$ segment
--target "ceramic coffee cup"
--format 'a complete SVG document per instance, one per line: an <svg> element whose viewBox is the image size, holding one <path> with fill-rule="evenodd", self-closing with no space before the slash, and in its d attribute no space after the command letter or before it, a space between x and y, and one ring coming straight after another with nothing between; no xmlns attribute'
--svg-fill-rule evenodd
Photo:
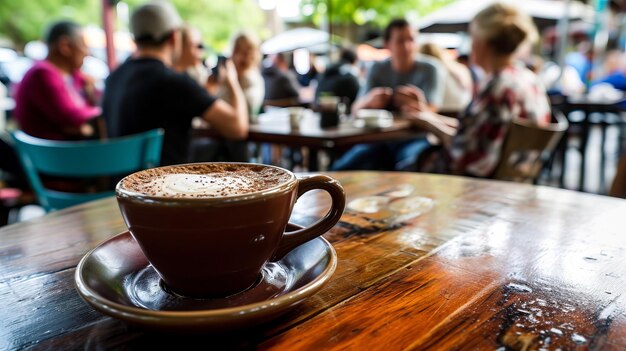
<svg viewBox="0 0 626 351"><path fill-rule="evenodd" d="M299 178L287 170L275 166L241 163L201 163L154 168L138 172L121 180L116 187L116 197L125 222L148 260L161 277L166 289L184 296L201 297L227 296L244 290L255 284L265 263L279 259L296 247L328 231L339 221L345 206L345 194L340 184L331 177L321 175ZM296 200L303 194L313 189L322 189L330 194L332 201L331 207L324 217L307 228L293 232L284 232Z"/></svg>

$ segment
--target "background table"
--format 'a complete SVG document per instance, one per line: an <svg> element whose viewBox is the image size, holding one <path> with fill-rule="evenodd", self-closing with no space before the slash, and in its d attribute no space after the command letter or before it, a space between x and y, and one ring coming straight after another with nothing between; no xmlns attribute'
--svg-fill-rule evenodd
<svg viewBox="0 0 626 351"><path fill-rule="evenodd" d="M314 171L319 170L318 159L318 151L323 150L333 154L339 150L346 149L354 145L362 143L372 143L411 139L424 135L424 132L411 128L411 123L407 120L395 119L391 126L382 128L365 128L350 121L342 123L337 127L322 129L319 124L320 118L318 114L308 114L303 120L300 128L295 130L290 127L287 111L282 109L262 114L259 118L259 123L250 125L247 141L254 142L276 144L294 148L305 147L309 148L309 170ZM206 127L194 128L194 137L201 137L220 138L216 132Z"/></svg>
<svg viewBox="0 0 626 351"><path fill-rule="evenodd" d="M529 348L625 350L626 346L626 205L624 200L543 187L454 177L403 173L350 172L332 174L345 186L349 202L374 194L378 202L390 201L378 214L347 210L339 224L325 236L338 251L338 268L327 287L279 320L234 334L183 336L147 333L96 312L80 299L73 285L76 262L91 248L125 229L114 199L107 199L54 213L34 221L0 228L0 349L32 347L39 349L186 348L198 343L209 348L250 348L283 350L370 349L413 350ZM329 201L321 191L302 197L291 220L306 225L323 212ZM433 199L431 210L427 206L398 206L402 211L390 217L390 211L403 201L405 205L430 204L423 197Z"/></svg>

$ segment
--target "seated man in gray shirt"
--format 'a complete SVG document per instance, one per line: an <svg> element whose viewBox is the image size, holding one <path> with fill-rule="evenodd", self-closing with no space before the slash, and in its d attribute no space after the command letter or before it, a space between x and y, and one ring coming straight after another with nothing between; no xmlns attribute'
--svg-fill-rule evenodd
<svg viewBox="0 0 626 351"><path fill-rule="evenodd" d="M443 99L443 80L446 74L436 61L426 57L415 57L416 48L415 33L407 21L403 19L396 19L389 23L384 32L385 47L391 52L391 58L374 64L370 70L365 89L366 93L353 104L352 112L355 116L359 109L386 109L399 113L417 110L420 101L424 101L435 112ZM356 145L332 165L331 169L336 170L359 169L405 169L413 163L416 157L428 144L424 138L401 142L370 145Z"/></svg>

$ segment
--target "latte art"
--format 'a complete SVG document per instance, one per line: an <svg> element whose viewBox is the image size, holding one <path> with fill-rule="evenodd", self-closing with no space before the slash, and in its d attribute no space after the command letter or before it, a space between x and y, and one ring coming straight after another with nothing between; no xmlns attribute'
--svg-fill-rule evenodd
<svg viewBox="0 0 626 351"><path fill-rule="evenodd" d="M200 174L171 174L165 175L161 178L154 179L155 190L154 195L159 196L200 196L204 197L237 195L246 192L255 191L255 183L252 179L224 174L218 173L208 175ZM160 193L156 190L160 187Z"/></svg>
<svg viewBox="0 0 626 351"><path fill-rule="evenodd" d="M276 168L247 165L198 164L192 165L175 166L151 169L136 173L122 180L120 184L122 188L150 196L176 198L201 198L224 197L247 194L269 189L289 181L292 176L288 173Z"/></svg>

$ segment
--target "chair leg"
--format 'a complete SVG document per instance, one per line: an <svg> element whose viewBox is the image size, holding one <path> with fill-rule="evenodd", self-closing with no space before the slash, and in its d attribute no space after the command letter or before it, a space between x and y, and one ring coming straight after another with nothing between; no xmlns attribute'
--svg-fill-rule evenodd
<svg viewBox="0 0 626 351"><path fill-rule="evenodd" d="M585 182L586 160L586 155L589 136L590 129L589 124L588 118L589 116L587 115L582 125L582 131L580 147L581 161L579 171L579 182L578 191L585 191Z"/></svg>
<svg viewBox="0 0 626 351"><path fill-rule="evenodd" d="M309 150L309 154L308 161L309 171L314 172L318 171L319 169L318 156L318 150L312 148L310 149Z"/></svg>
<svg viewBox="0 0 626 351"><path fill-rule="evenodd" d="M605 170L606 164L606 152L605 148L606 144L606 135L607 123L602 122L600 125L601 131L600 155L600 169L599 173L600 175L598 192L601 194L606 194L606 185L605 178L606 174Z"/></svg>
<svg viewBox="0 0 626 351"><path fill-rule="evenodd" d="M569 144L569 138L567 130L559 143L558 150L558 156L560 163L560 172L558 176L558 183L560 188L565 188L565 182L564 182L566 170L566 166L567 152Z"/></svg>

